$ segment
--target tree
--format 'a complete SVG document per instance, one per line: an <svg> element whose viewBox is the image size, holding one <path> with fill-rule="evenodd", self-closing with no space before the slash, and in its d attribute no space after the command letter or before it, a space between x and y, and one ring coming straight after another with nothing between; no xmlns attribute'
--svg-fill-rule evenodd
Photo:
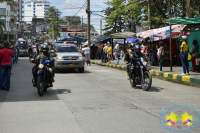
<svg viewBox="0 0 200 133"><path fill-rule="evenodd" d="M4 40L4 30L6 29L5 25L5 21L1 20L0 21L0 42L3 42Z"/></svg>
<svg viewBox="0 0 200 133"><path fill-rule="evenodd" d="M97 32L94 26L92 25L90 25L90 30L93 32ZM87 29L87 24L85 23L83 23L83 27Z"/></svg>
<svg viewBox="0 0 200 133"><path fill-rule="evenodd" d="M60 17L61 13L58 9L55 9L57 8L52 6L50 7L49 7L47 12L45 14L46 17L45 18L46 21L50 22L49 31L49 37L52 39L57 39L58 36L60 36L59 33L60 30L61 32L61 28L57 26L62 23L62 21Z"/></svg>

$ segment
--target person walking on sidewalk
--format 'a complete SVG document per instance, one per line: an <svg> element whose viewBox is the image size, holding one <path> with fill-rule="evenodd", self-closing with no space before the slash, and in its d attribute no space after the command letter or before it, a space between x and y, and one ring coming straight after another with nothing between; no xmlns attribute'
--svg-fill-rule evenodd
<svg viewBox="0 0 200 133"><path fill-rule="evenodd" d="M163 71L162 70L162 65L164 58L164 44L161 40L161 42L159 42L160 47L158 49L158 60L160 69L159 72Z"/></svg>
<svg viewBox="0 0 200 133"><path fill-rule="evenodd" d="M107 61L107 45L106 42L103 49L104 55L105 64Z"/></svg>
<svg viewBox="0 0 200 133"><path fill-rule="evenodd" d="M15 63L15 61L17 65L17 53L18 53L17 50L16 45L13 50L14 59L13 63Z"/></svg>
<svg viewBox="0 0 200 133"><path fill-rule="evenodd" d="M117 64L119 64L119 60L118 56L119 52L119 45L117 41L115 42L115 46L113 50L114 51L115 59L115 64L119 65Z"/></svg>
<svg viewBox="0 0 200 133"><path fill-rule="evenodd" d="M100 49L101 62L103 63L103 48L104 48L102 43Z"/></svg>
<svg viewBox="0 0 200 133"><path fill-rule="evenodd" d="M187 42L187 36L181 36L183 37L179 40L183 42L182 43L180 47L181 63L182 61L183 73L180 75L185 75L185 74L189 75L188 59L188 52L189 44Z"/></svg>
<svg viewBox="0 0 200 133"><path fill-rule="evenodd" d="M84 49L83 47L82 50L84 53L87 66L88 66L88 63L90 66L90 46L89 48L88 44L86 44Z"/></svg>
<svg viewBox="0 0 200 133"><path fill-rule="evenodd" d="M108 62L106 63L111 63L112 50L112 47L110 46L110 42L108 42L107 52Z"/></svg>
<svg viewBox="0 0 200 133"><path fill-rule="evenodd" d="M192 69L194 73L196 70L196 59L198 55L198 49L197 40L193 40L193 45L189 53L192 57Z"/></svg>
<svg viewBox="0 0 200 133"><path fill-rule="evenodd" d="M3 89L9 91L10 84L10 80L11 66L11 58L13 58L13 54L12 50L9 49L9 44L10 43L6 42L4 44L4 49L0 50L0 55L1 65L1 69L0 74L1 72L0 81L1 81L0 84L1 89ZM6 78L6 84L5 86L1 86L4 85L2 81L5 81Z"/></svg>

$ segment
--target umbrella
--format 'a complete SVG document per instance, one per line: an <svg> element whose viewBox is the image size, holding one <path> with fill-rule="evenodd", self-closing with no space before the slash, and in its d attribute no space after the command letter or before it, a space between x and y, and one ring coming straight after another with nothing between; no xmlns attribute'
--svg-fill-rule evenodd
<svg viewBox="0 0 200 133"><path fill-rule="evenodd" d="M135 41L135 39L137 39L138 42L139 40L137 38L127 38L126 40L127 42L130 41Z"/></svg>

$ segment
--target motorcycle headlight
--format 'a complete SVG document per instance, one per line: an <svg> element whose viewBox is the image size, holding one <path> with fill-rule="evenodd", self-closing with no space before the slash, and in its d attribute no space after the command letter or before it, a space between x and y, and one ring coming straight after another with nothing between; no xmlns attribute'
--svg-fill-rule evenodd
<svg viewBox="0 0 200 133"><path fill-rule="evenodd" d="M78 56L78 60L83 60L83 57L81 55L79 58Z"/></svg>
<svg viewBox="0 0 200 133"><path fill-rule="evenodd" d="M57 61L58 60L62 60L62 57L58 56L56 56Z"/></svg>
<svg viewBox="0 0 200 133"><path fill-rule="evenodd" d="M143 63L144 66L147 66L147 62L145 60Z"/></svg>
<svg viewBox="0 0 200 133"><path fill-rule="evenodd" d="M38 66L41 70L44 66L43 64L39 64Z"/></svg>

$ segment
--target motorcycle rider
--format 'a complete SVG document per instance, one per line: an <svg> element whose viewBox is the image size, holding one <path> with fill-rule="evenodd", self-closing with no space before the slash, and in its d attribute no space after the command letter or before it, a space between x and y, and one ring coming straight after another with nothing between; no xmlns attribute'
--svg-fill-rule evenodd
<svg viewBox="0 0 200 133"><path fill-rule="evenodd" d="M142 57L146 59L146 55L142 53L141 54L141 49L140 45L130 45L130 49L129 53L126 54L127 66L127 77L128 75L127 79L130 80L129 74L131 74L129 73L133 71L130 71L131 69L135 69L135 67L137 63L138 62L134 59L139 58L141 58ZM132 63L134 64L131 64L130 60L132 57L133 61ZM134 73L135 70L133 70ZM133 68L132 67L133 65Z"/></svg>
<svg viewBox="0 0 200 133"><path fill-rule="evenodd" d="M47 44L42 44L40 48L39 53L35 58L34 60L38 60L42 57L44 56L48 58L46 59L48 59L52 60L53 58L52 59L49 51L49 45ZM36 65L32 68L33 80L33 86L36 87L37 85L37 74L38 66ZM54 73L53 68L49 68L50 74L50 78L51 82L50 87L53 87L52 82L54 82Z"/></svg>

